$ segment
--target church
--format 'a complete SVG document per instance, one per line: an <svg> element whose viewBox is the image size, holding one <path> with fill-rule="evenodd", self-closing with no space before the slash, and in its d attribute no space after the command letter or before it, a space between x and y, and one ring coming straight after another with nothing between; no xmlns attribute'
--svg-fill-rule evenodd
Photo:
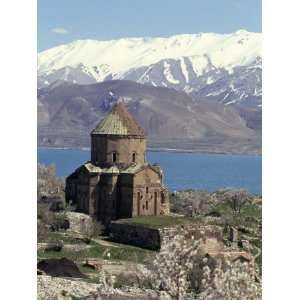
<svg viewBox="0 0 300 300"><path fill-rule="evenodd" d="M163 184L163 172L159 165L147 163L146 156L146 139L144 131L130 114L123 103L119 102L113 106L112 110L96 127L91 133L91 159L78 168L66 178L66 201L71 204L76 206L77 211L89 214L92 218L105 224L109 224L110 221L122 218L130 218L138 216L163 215L169 213L169 201L167 191Z"/></svg>

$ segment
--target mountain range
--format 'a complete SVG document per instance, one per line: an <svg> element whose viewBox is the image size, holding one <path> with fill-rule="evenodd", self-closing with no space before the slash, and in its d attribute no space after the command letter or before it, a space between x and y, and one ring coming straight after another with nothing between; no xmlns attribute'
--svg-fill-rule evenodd
<svg viewBox="0 0 300 300"><path fill-rule="evenodd" d="M199 96L206 96L226 104L240 103L252 106L261 106L261 34L240 30L229 34L205 33L177 35L165 38L124 38L117 40L104 41L88 40L80 40L41 52L38 56L38 87L45 87L59 79L79 84L88 84L110 80L129 80L148 85L169 87Z"/></svg>
<svg viewBox="0 0 300 300"><path fill-rule="evenodd" d="M261 110L261 75L262 71L261 48L261 34L241 30L228 34L205 33L177 35L166 38L125 38L109 41L79 40L38 53L38 136L40 145L55 146L89 146L87 133L104 115L116 101L125 101L129 109L147 131L151 148L175 148L214 152L255 153L260 152Z"/></svg>
<svg viewBox="0 0 300 300"><path fill-rule="evenodd" d="M186 93L163 87L155 87L124 80L114 80L88 85L80 85L62 81L54 83L48 87L39 89L38 94L38 142L40 146L63 147L89 147L89 133L96 125L110 110L117 101L123 101L129 110L146 131L150 148L161 149L177 149L209 152L256 153L260 150L260 140L256 129L249 127L245 119L241 118L240 112L234 107L206 100L196 101Z"/></svg>

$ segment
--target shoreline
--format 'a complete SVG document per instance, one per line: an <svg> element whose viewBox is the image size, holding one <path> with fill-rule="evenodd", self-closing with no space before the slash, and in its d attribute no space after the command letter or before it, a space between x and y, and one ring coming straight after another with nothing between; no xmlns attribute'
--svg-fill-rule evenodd
<svg viewBox="0 0 300 300"><path fill-rule="evenodd" d="M234 155L255 156L260 156L261 158L262 154L260 153L242 153L230 152L214 151L216 152L210 151L212 152L206 151L202 151L198 149L190 150L186 149L166 148L152 148L151 147L147 148L148 153L149 152L158 152L175 153L179 153L198 154L219 155ZM37 149L61 150L71 150L86 151L90 151L90 147L60 147L42 146L38 146Z"/></svg>

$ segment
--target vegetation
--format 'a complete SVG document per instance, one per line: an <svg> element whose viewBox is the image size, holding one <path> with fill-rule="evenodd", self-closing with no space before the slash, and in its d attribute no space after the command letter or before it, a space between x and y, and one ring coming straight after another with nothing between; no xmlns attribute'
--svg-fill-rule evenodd
<svg viewBox="0 0 300 300"><path fill-rule="evenodd" d="M98 242L92 240L87 246L82 239L71 237L73 236L62 233L54 232L49 234L46 240L42 241L48 243L52 243L63 242L64 245L70 245L74 246L68 249L64 248L60 252L52 251L46 252L43 250L38 250L38 259L53 258L59 258L66 257L76 261L83 261L87 259L105 259L115 261L127 261L139 263L144 263L151 259L155 254L155 252L137 247L127 245L123 245L111 243L111 246L106 246L102 245Z"/></svg>
<svg viewBox="0 0 300 300"><path fill-rule="evenodd" d="M225 190L221 195L220 197L222 201L226 203L231 209L233 214L240 214L242 209L245 204L250 203L253 198L253 195L248 192L244 190Z"/></svg>
<svg viewBox="0 0 300 300"><path fill-rule="evenodd" d="M92 241L92 238L97 237L103 234L105 230L104 226L100 223L95 221L90 221L92 222L85 222L81 223L80 230L81 234L83 237L84 242L88 244Z"/></svg>
<svg viewBox="0 0 300 300"><path fill-rule="evenodd" d="M53 164L48 166L38 163L37 166L37 196L38 200L42 198L44 196L57 196L62 198L63 200L64 196L64 182L62 178L57 177L56 172L56 168Z"/></svg>
<svg viewBox="0 0 300 300"><path fill-rule="evenodd" d="M168 215L170 216L164 215L160 215L162 216L146 216L132 217L134 218L120 220L119 222L136 225L145 226L153 228L158 228L163 227L180 224L188 223L193 222L197 222L198 220L194 218L188 217L176 216Z"/></svg>
<svg viewBox="0 0 300 300"><path fill-rule="evenodd" d="M149 288L157 293L157 299L172 299L183 300L187 299L214 300L220 299L231 300L249 299L256 300L261 299L261 284L256 280L255 271L251 263L243 263L238 261L232 262L225 258L216 258L212 260L203 255L199 246L201 243L193 239L188 241L182 238L185 234L183 228L183 232L179 232L174 238L164 245L153 261L145 268L139 270L138 280L131 276L120 276L111 280L108 274L102 273L103 278L101 282L111 282L109 291L108 287L98 290L98 296L114 294L114 287L121 287L127 283L136 284L141 288ZM206 238L204 236L199 239Z"/></svg>
<svg viewBox="0 0 300 300"><path fill-rule="evenodd" d="M241 190L222 189L213 193L202 191L196 191L190 190L182 191L171 194L170 198L171 210L174 212L198 219L207 224L215 224L224 227L224 240L229 239L229 228L234 226L238 231L238 236L239 240L247 240L250 244L250 250L254 256L257 265L257 269L261 272L261 253L262 249L261 238L262 214L262 201L260 197Z"/></svg>
<svg viewBox="0 0 300 300"><path fill-rule="evenodd" d="M220 190L213 193L189 190L177 192L170 195L170 201L172 216L144 216L118 221L131 224L156 228L193 222L198 222L202 224L215 224L223 227L223 237L225 241L241 250L251 251L255 259L256 264L254 268L250 264L230 261L223 259L212 259L205 256L199 249L199 240L186 240L179 232L174 238L164 245L160 252L153 251L111 242L104 234L103 227L98 223L86 220L78 225L75 230L68 230L69 222L69 208L52 206L53 201L63 200L63 181L56 177L54 166L46 167L39 164L38 173L41 178L38 183L38 207L37 216L38 242L41 243L38 252L38 260L46 258L59 258L66 257L76 262L82 272L88 276L87 282L99 283L99 294L113 294L116 288L122 288L128 286L151 289L159 294L163 292L172 299L259 299L261 293L259 280L255 281L256 274L261 272L261 226L262 222L261 207L261 198L241 190ZM133 264L137 267L132 272L122 272L116 275L108 274L101 269L97 270L90 267L86 262L92 260L102 264L106 261L119 265ZM231 235L233 227L236 233L237 241L232 241ZM58 245L63 247L49 247Z"/></svg>

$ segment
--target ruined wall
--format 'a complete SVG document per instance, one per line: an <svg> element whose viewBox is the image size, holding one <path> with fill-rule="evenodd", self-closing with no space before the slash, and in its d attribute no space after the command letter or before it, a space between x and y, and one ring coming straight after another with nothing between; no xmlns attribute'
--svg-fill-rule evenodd
<svg viewBox="0 0 300 300"><path fill-rule="evenodd" d="M224 248L223 235L223 231L222 227L211 225L203 225L197 224L189 223L187 224L179 225L162 228L160 229L161 241L161 247L165 243L171 242L175 235L182 235L185 240L193 239L195 240L199 240L201 244L201 248L203 252L210 253L217 253L223 250Z"/></svg>
<svg viewBox="0 0 300 300"><path fill-rule="evenodd" d="M112 222L109 227L110 235L111 239L116 242L121 243L137 246L153 250L158 250L160 247L160 232L156 229L129 224L123 224L115 222Z"/></svg>
<svg viewBox="0 0 300 300"><path fill-rule="evenodd" d="M92 162L96 165L103 166L113 163L113 152L116 152L116 163L122 165L127 165L133 162L133 155L135 152L135 162L142 164L145 162L146 142L144 138L131 137L127 136L122 137L120 136L110 136L92 135L91 148L91 158Z"/></svg>
<svg viewBox="0 0 300 300"><path fill-rule="evenodd" d="M110 226L110 238L116 242L138 246L149 249L156 250L160 249L166 243L172 241L175 235L182 235L184 239L188 240L190 239L199 240L200 246L203 251L207 253L217 253L223 250L224 246L222 234L222 228L217 226L193 224L175 225L158 229L138 225L116 222L112 222Z"/></svg>

